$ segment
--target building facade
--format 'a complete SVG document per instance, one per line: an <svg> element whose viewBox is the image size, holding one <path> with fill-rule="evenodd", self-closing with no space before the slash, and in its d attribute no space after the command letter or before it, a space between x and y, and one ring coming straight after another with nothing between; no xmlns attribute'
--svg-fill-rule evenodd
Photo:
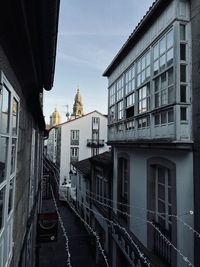
<svg viewBox="0 0 200 267"><path fill-rule="evenodd" d="M3 11L0 21L0 92L0 161L0 267L16 267L35 266L36 260L36 237L37 215L40 204L43 138L45 134L45 126L42 109L43 88L50 90L52 86L55 62L58 11L59 9L59 1L50 1L44 5L40 5L39 1L7 1L1 4Z"/></svg>
<svg viewBox="0 0 200 267"><path fill-rule="evenodd" d="M128 229L130 234L144 253L153 266L187 266L189 261L193 264L198 261L198 255L193 253L199 249L195 237L182 221L178 220L176 215L180 216L185 223L198 230L194 214L197 209L197 191L194 193L195 183L195 173L198 173L196 150L193 145L198 143L194 123L197 123L197 108L194 113L194 106L198 105L199 99L194 97L194 89L193 85L194 73L193 56L196 51L194 47L198 38L197 31L192 22L194 18L194 6L198 6L196 1L179 0L167 1L157 0L152 6L108 67L103 75L108 77L108 96L109 100L108 115L108 143L113 147L113 159L114 163L113 172L113 219ZM130 243L125 235L118 229L113 229L113 266L135 266L144 261ZM169 243L164 241L163 235L186 257L182 257ZM195 18L200 16L198 7Z"/></svg>
<svg viewBox="0 0 200 267"><path fill-rule="evenodd" d="M70 183L69 174L72 169L71 163L75 161L79 161L87 158L101 153L108 150L107 141L107 117L97 111L94 111L82 116L75 119L70 120L60 125L61 138L60 145L60 186Z"/></svg>

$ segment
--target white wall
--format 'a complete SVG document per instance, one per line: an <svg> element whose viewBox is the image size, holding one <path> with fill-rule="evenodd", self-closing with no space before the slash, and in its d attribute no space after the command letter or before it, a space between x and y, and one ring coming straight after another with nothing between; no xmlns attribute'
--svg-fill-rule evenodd
<svg viewBox="0 0 200 267"><path fill-rule="evenodd" d="M91 157L91 147L87 147L87 139L91 139L92 137L92 117L99 117L100 119L100 124L99 139L101 140L105 140L105 144L103 148L99 148L99 154L104 152L108 150L108 146L106 145L107 139L107 118L99 113L95 111L91 113L89 113L89 114L74 120L70 121L66 123L61 126L61 154L60 177L60 185L62 184L65 176L66 176L68 182L69 181L70 161L70 147L79 147L79 161L87 158ZM79 130L79 146L73 145L70 144L71 140L71 130Z"/></svg>

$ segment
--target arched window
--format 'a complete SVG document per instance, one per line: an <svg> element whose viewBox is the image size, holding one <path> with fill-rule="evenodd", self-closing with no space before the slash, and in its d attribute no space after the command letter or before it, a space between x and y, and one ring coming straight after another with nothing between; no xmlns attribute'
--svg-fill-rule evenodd
<svg viewBox="0 0 200 267"><path fill-rule="evenodd" d="M176 167L174 163L166 159L160 158L152 158L148 160L148 172L147 195L147 209L154 212L148 212L148 219L152 221L154 224L167 239L174 244L176 244L176 238L177 234L176 227L176 222L175 218L170 215L176 214ZM163 239L157 230L150 225L148 225L148 246L150 250L154 251L154 253L171 266L176 266L176 254L172 250L170 245L163 241Z"/></svg>

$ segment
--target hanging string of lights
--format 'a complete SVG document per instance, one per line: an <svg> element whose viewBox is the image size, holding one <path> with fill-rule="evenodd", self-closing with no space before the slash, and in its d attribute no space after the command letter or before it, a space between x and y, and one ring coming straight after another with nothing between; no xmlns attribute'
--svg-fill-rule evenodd
<svg viewBox="0 0 200 267"><path fill-rule="evenodd" d="M54 204L56 211L58 215L59 222L63 233L63 235L65 239L65 247L67 255L67 266L72 267L71 262L71 256L69 246L69 241L66 230L64 225L63 220L59 211L58 208L55 197L53 192L52 185L51 187L51 191Z"/></svg>

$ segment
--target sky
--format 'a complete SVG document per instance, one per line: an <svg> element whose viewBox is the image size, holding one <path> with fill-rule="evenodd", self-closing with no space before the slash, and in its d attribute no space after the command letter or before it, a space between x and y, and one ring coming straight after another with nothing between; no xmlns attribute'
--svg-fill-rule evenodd
<svg viewBox="0 0 200 267"><path fill-rule="evenodd" d="M52 90L44 93L44 113L46 122L49 123L49 117L56 107L60 113L62 118L62 122L66 120L67 105L70 113L73 109L74 97L79 87L82 98L84 109L84 114L96 110L107 115L107 105L108 101L107 92L107 78L102 76L104 71L133 31L136 26L145 14L153 2L153 0L65 0L61 0L60 7L56 63L55 70L54 85Z"/></svg>

